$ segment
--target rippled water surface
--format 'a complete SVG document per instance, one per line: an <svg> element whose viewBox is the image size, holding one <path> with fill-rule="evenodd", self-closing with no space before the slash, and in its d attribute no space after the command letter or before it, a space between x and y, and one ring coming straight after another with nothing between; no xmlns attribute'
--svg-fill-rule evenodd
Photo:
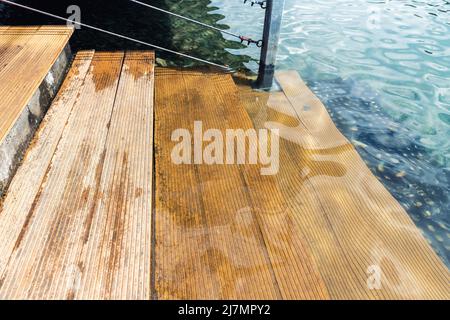
<svg viewBox="0 0 450 320"><path fill-rule="evenodd" d="M353 0L287 0L277 67L281 69L296 69L325 104L338 127L354 144L373 172L405 208L446 263L450 266L450 49L450 2L446 0L415 1L411 0L383 1ZM214 31L200 29L187 23L156 14L143 9L138 10L127 1L114 2L115 6L107 5L108 1L73 1L84 7L84 20L143 40L150 41L216 61L257 70L258 49L254 47L245 49L231 37L222 38ZM157 4L167 9L251 36L257 40L261 37L263 10L243 4L241 0L154 0ZM131 44L83 30L75 38L76 49L86 46L100 48L124 47ZM58 9L64 13L65 3L61 1L39 1L39 5L54 11ZM0 6L0 19L3 13L4 22L18 21L23 12L13 13ZM33 16L21 21L42 23L39 17ZM30 3L36 5L36 1L24 1Z"/></svg>

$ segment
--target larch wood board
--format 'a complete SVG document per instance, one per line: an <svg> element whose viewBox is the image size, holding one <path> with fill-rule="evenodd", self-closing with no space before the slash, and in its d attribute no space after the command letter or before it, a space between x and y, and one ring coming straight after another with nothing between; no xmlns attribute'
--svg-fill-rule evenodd
<svg viewBox="0 0 450 320"><path fill-rule="evenodd" d="M37 26L35 27L4 27L0 28L0 117L0 142L3 140L36 91L67 44L73 32L73 28L62 26Z"/></svg>
<svg viewBox="0 0 450 320"><path fill-rule="evenodd" d="M0 232L5 235L0 248L0 298L7 299L150 299L151 214L153 114L154 52L96 53L88 51L78 53L62 88L49 111L7 194L0 213Z"/></svg>
<svg viewBox="0 0 450 320"><path fill-rule="evenodd" d="M331 299L448 299L450 295L449 287L450 273L405 211L370 171L350 142L338 131L320 100L304 84L297 72L284 70L275 76L284 91L271 93L254 93L244 88L240 90L240 96L256 128L269 128L278 129L280 133L280 171L276 182L288 199L288 205L294 212L295 221L310 247ZM370 291L367 281L374 266L381 269L381 289Z"/></svg>

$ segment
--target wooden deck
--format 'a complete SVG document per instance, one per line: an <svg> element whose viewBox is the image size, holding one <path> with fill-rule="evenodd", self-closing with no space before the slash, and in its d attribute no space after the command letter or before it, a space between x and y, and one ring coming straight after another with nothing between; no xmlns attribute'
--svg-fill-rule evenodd
<svg viewBox="0 0 450 320"><path fill-rule="evenodd" d="M32 138L56 94L63 80L71 58L70 48L68 42L74 29L64 26L47 26L37 27L0 27L0 156L0 197L3 195L22 159Z"/></svg>
<svg viewBox="0 0 450 320"><path fill-rule="evenodd" d="M305 85L296 72L281 72L276 76L284 92L272 93L256 93L248 89L238 92L230 76L161 69L156 70L155 133L156 167L155 224L155 292L159 299L392 299L446 299L450 298L449 271L437 256L404 210L372 174L349 142L335 127L323 105ZM194 120L202 120L204 128L228 129L275 128L280 129L280 173L274 176L261 176L258 166L205 165L177 166L170 161L170 153L175 143L170 140L171 132L178 128L188 128L192 133ZM375 291L368 286L369 272L375 268L381 269L381 288Z"/></svg>
<svg viewBox="0 0 450 320"><path fill-rule="evenodd" d="M7 133L40 85L46 76L68 41L73 32L71 28L55 26L39 26L34 27L0 27L0 77L1 81L0 90L0 141L4 138ZM29 64L32 60L33 64Z"/></svg>
<svg viewBox="0 0 450 320"><path fill-rule="evenodd" d="M84 51L77 54L67 77L36 135L0 206L0 299L450 299L449 272L403 209L371 173L347 139L336 129L325 108L294 71L277 73L283 92L257 93L248 89L238 90L230 75L154 67L154 52L105 52ZM203 121L204 129L213 128L223 132L227 129L276 128L280 130L280 172L273 176L261 176L259 165L175 165L171 160L171 152L176 143L171 140L172 131L182 128L193 130L194 121ZM381 288L373 290L368 287L369 269L376 267L381 269ZM35 60L26 60L28 67Z"/></svg>
<svg viewBox="0 0 450 320"><path fill-rule="evenodd" d="M157 69L156 78L155 140L156 156L155 236L156 240L155 256L156 291L159 299L303 299L307 298L324 299L330 297L298 226L290 223L284 197L272 178L265 178L260 175L259 167L231 165L203 165L181 166L172 164L170 156L173 144L170 140L172 131L178 128L188 128L192 133L194 120L202 120L205 128L215 128L223 131L229 128L241 128L245 130L253 126L239 100L238 93L231 76Z"/></svg>
<svg viewBox="0 0 450 320"><path fill-rule="evenodd" d="M104 53L82 52L77 55L61 91L48 113L23 163L13 180L0 213L0 233L2 237L0 244L0 299L150 299L151 201L152 193L153 74L154 53Z"/></svg>

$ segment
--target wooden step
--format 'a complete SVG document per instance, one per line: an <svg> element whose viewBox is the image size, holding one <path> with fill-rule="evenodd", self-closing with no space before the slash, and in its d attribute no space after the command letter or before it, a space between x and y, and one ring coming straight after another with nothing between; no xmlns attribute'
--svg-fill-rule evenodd
<svg viewBox="0 0 450 320"><path fill-rule="evenodd" d="M0 245L0 299L150 299L150 240L152 184L153 92L154 52L101 53L79 52L60 92L51 107L10 187L0 213L0 232L3 236Z"/></svg>
<svg viewBox="0 0 450 320"><path fill-rule="evenodd" d="M68 42L74 30L65 26L37 26L35 27L0 27L0 162L0 196L3 194L20 162L25 151L35 131L43 117L63 80L71 58Z"/></svg>

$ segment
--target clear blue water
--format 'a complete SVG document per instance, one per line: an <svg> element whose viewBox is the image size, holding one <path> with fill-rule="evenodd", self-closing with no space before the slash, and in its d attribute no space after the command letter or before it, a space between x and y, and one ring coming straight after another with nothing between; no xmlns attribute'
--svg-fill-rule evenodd
<svg viewBox="0 0 450 320"><path fill-rule="evenodd" d="M450 266L450 2L446 0L415 1L411 0L382 1L356 0L287 0L277 64L278 69L296 69L325 104L339 129L352 141L372 171L405 208L446 264ZM79 4L82 10L83 22L204 58L238 67L244 64L251 70L257 71L258 49L253 46L246 49L230 37L223 38L217 33L142 8L125 1L116 2L112 6L108 0L42 0L38 2L31 0L19 1L64 16L68 4ZM146 0L166 9L222 27L229 27L232 31L260 39L263 26L264 11L238 0ZM84 29L76 33L71 44L74 49L145 49L137 45ZM0 4L0 24L40 24L61 22ZM175 57L158 54L172 61ZM193 65L188 61L180 61L186 66Z"/></svg>
<svg viewBox="0 0 450 320"><path fill-rule="evenodd" d="M450 266L450 51L450 2L445 0L411 1L323 0L304 1L300 0L286 0L286 4L277 67L281 69L296 69L325 104L338 127L357 147L359 152L374 173L405 208L447 265ZM254 8L244 8L240 2L213 0L212 2L226 18L222 21L234 29L258 37L263 23L262 11ZM243 51L248 55L258 59L258 51L253 48ZM256 71L257 63L249 63L248 67ZM242 50L230 52L243 54Z"/></svg>

